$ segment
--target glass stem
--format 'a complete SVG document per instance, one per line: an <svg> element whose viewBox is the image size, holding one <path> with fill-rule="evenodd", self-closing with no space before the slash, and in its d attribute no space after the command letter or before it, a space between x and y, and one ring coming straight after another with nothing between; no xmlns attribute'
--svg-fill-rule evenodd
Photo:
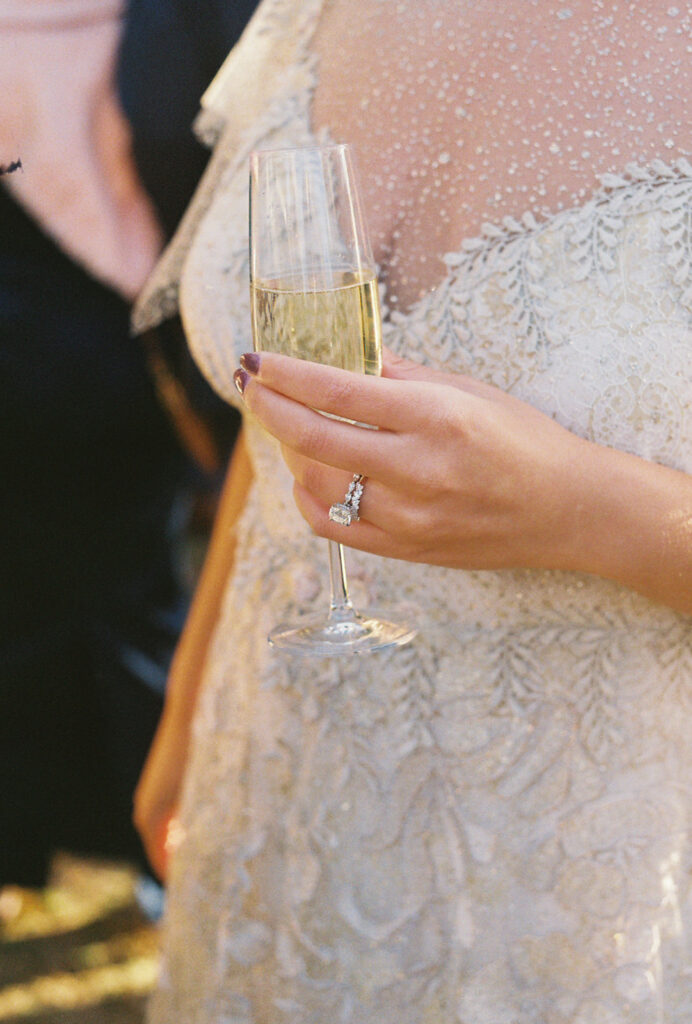
<svg viewBox="0 0 692 1024"><path fill-rule="evenodd" d="M330 591L330 617L350 617L353 613L353 607L349 597L343 549L342 545L333 541L329 541Z"/></svg>

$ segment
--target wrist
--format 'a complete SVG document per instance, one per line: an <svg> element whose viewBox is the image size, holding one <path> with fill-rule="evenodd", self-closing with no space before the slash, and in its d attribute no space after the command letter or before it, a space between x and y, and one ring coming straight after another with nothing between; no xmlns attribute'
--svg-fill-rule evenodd
<svg viewBox="0 0 692 1024"><path fill-rule="evenodd" d="M585 442L586 456L580 461L578 498L573 504L570 540L567 549L565 568L586 572L606 578L682 610L688 610L692 555L688 529L692 520L692 482L687 475L619 450Z"/></svg>
<svg viewBox="0 0 692 1024"><path fill-rule="evenodd" d="M618 581L633 570L631 562L636 530L633 502L633 476L640 467L629 464L632 457L614 449L594 444L588 444L579 465L579 495L573 506L574 529L572 534L570 555L575 569Z"/></svg>

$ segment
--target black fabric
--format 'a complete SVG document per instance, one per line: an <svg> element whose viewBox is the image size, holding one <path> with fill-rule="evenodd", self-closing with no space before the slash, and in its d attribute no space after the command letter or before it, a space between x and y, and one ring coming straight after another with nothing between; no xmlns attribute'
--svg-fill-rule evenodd
<svg viewBox="0 0 692 1024"><path fill-rule="evenodd" d="M0 883L42 885L51 853L58 848L128 857L145 863L130 817L133 791L160 713L168 664L185 615L187 596L178 575L176 522L181 501L189 492L194 473L156 396L141 343L130 336L128 304L66 257L0 186L0 770ZM201 95L255 4L134 2L130 5L121 54L119 85L133 129L142 178L169 232L182 213L207 157L189 129Z"/></svg>
<svg viewBox="0 0 692 1024"><path fill-rule="evenodd" d="M141 178L154 200L165 229L172 231L180 219L209 153L194 137L192 125L199 109L200 98L246 24L258 0L176 0L172 2L130 0L126 27L122 40L119 67L119 86L122 105L132 126L135 154Z"/></svg>
<svg viewBox="0 0 692 1024"><path fill-rule="evenodd" d="M132 792L160 710L166 669L183 618L186 598L175 569L174 512L188 472L175 436L154 395L140 345L129 337L128 305L65 258L4 192L0 192L0 379L3 396L0 417L0 478L1 482L0 567L3 595L0 617L0 881L41 885L47 860L55 845L137 857L140 849L130 822Z"/></svg>
<svg viewBox="0 0 692 1024"><path fill-rule="evenodd" d="M140 177L153 200L162 225L171 235L183 214L210 154L196 138L192 126L199 110L200 98L257 6L257 0L177 0L165 3L148 0L130 0L119 58L118 80L121 103L131 125L134 152ZM239 426L239 415L221 400L199 372L188 351L178 317L158 328L158 341L169 362L169 367L183 386L193 410L207 426L221 465L225 464Z"/></svg>

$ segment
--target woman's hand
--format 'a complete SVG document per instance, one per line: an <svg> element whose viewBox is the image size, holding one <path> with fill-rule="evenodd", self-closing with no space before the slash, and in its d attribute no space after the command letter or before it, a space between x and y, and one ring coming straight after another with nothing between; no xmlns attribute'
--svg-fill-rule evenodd
<svg viewBox="0 0 692 1024"><path fill-rule="evenodd" d="M593 447L531 407L491 387L462 376L437 372L387 354L382 378L370 377L268 353L243 358L244 369L258 372L241 374L247 406L282 444L284 457L296 480L295 497L301 513L318 534L380 555L447 566L468 568L531 567L573 567L580 534L585 475L583 467L594 463ZM358 521L346 528L328 520L329 505L342 499L353 473L367 476ZM313 408L377 426L377 431L324 418Z"/></svg>
<svg viewBox="0 0 692 1024"><path fill-rule="evenodd" d="M295 498L302 514L317 534L384 556L466 569L537 568L587 572L614 580L685 613L692 614L692 476L577 437L534 408L494 388L464 376L433 371L386 353L382 378L366 376L268 353L245 355L235 380L250 410L281 443L285 459L295 478ZM347 527L329 521L329 505L341 500L354 473L367 477L358 520ZM323 417L314 408L378 427L377 431Z"/></svg>
<svg viewBox="0 0 692 1024"><path fill-rule="evenodd" d="M141 838L150 863L156 874L162 881L166 880L169 855L178 837L177 812L184 771L188 741L188 725L183 723L176 723L173 716L164 712L156 733L135 792L133 820Z"/></svg>

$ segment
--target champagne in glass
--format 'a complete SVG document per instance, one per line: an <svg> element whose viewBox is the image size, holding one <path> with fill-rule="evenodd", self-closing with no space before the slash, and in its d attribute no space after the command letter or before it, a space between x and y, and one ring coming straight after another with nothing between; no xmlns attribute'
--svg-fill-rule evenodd
<svg viewBox="0 0 692 1024"><path fill-rule="evenodd" d="M254 152L251 158L250 189L250 263L253 340L256 351L272 351L357 372L376 374L381 373L381 323L376 272L360 208L349 147L339 146ZM268 637L271 645L296 653L322 655L361 653L406 644L416 633L408 626L371 611L357 612L349 599L342 545L329 541L331 593L330 606L326 614L308 616L295 623L277 626Z"/></svg>
<svg viewBox="0 0 692 1024"><path fill-rule="evenodd" d="M302 282L290 279L253 283L251 287L252 299L253 336L257 348L340 367L348 370L379 375L381 371L381 329L377 281L373 272L336 271L324 282L314 280L315 291L303 291Z"/></svg>

